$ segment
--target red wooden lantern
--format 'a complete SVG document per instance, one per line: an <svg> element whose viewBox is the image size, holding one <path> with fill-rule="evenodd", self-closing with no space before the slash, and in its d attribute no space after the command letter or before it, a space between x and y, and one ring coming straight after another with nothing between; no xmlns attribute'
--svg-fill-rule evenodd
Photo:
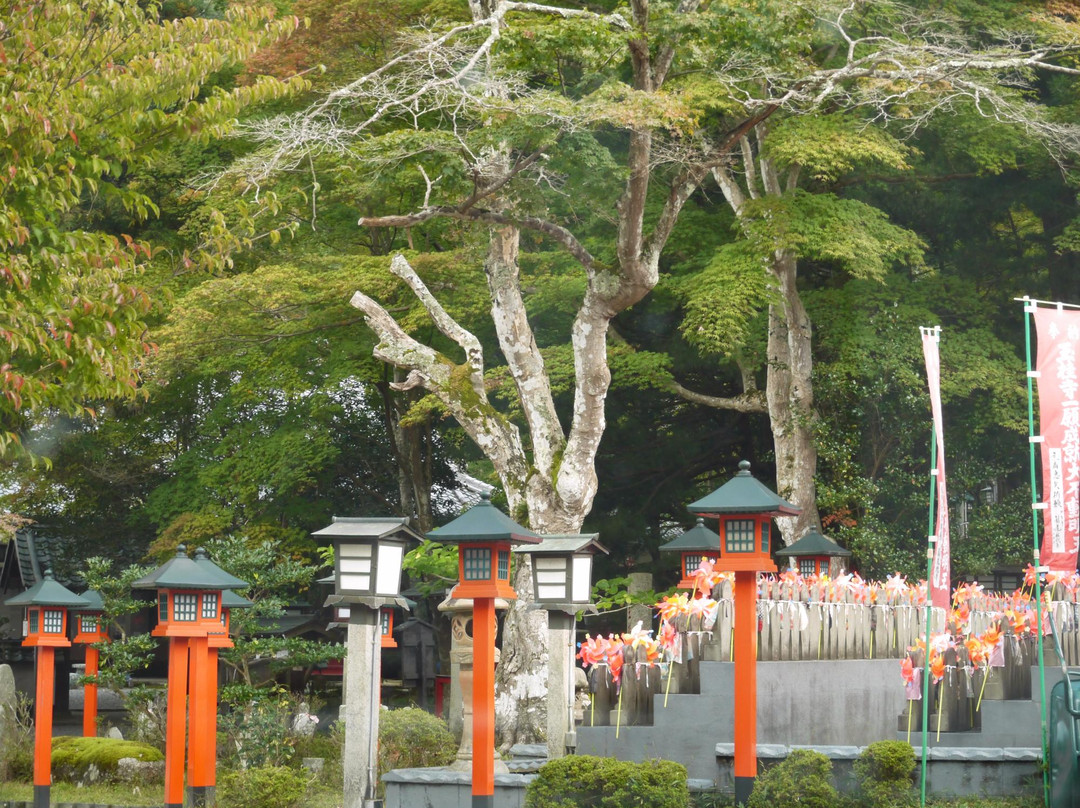
<svg viewBox="0 0 1080 808"><path fill-rule="evenodd" d="M67 635L68 610L88 605L87 601L54 580L50 569L46 569L41 580L23 593L7 600L6 606L25 606L24 635L23 646L36 648L35 736L34 757L34 808L48 808L50 802L51 780L51 751L55 648L71 647Z"/></svg>
<svg viewBox="0 0 1080 808"><path fill-rule="evenodd" d="M100 593L89 589L81 595L89 605L72 609L72 616L76 631L73 643L86 645L84 674L89 677L98 674L99 652L92 644L110 641L103 623L104 605ZM83 737L97 737L97 717L98 685L89 682L84 685Z"/></svg>
<svg viewBox="0 0 1080 808"><path fill-rule="evenodd" d="M772 516L797 516L801 511L751 476L749 462L741 460L737 474L717 490L688 506L692 513L718 518L721 538L721 567L735 572L734 599L735 620L733 649L734 665L734 737L735 743L734 772L736 803L746 803L752 790L757 771L756 744L756 699L757 571L777 571L770 556Z"/></svg>
<svg viewBox="0 0 1080 808"><path fill-rule="evenodd" d="M392 608L383 608L379 610L380 643L382 648L395 648L399 646L394 639L392 634L393 630L394 614Z"/></svg>
<svg viewBox="0 0 1080 808"><path fill-rule="evenodd" d="M489 494L483 492L479 503L448 524L430 532L427 537L438 542L459 545L459 582L451 594L451 598L471 598L473 602L473 740L472 763L472 808L492 808L494 797L494 741L495 707L494 700L495 598L517 599L509 581L511 544L523 543L537 544L542 540L536 534L519 525L492 505Z"/></svg>
<svg viewBox="0 0 1080 808"><path fill-rule="evenodd" d="M677 586L682 589L696 589L695 576L703 559L708 559L715 563L719 559L721 539L719 535L706 527L702 518L698 518L695 526L658 549L662 552L680 552L680 580Z"/></svg>
<svg viewBox="0 0 1080 808"><path fill-rule="evenodd" d="M223 571L207 557L205 550L198 548L195 559L188 558L185 546L179 545L176 556L154 571L133 583L132 587L158 590L158 624L151 634L170 638L166 715L165 808L181 808L184 801L184 756L187 724L191 733L190 765L188 775L193 805L198 806L213 802L216 752L216 649L211 652L210 643L213 636L217 645L230 641L223 631L222 591L236 587L247 588L247 583Z"/></svg>
<svg viewBox="0 0 1080 808"><path fill-rule="evenodd" d="M777 550L775 554L777 558L790 558L793 567L804 577L829 574L831 559L851 557L852 553L815 530L811 530L798 540L784 548Z"/></svg>

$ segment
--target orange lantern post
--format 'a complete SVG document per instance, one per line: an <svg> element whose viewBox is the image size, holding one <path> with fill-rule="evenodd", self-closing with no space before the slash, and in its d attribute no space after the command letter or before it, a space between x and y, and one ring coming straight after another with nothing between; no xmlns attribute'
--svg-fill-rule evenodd
<svg viewBox="0 0 1080 808"><path fill-rule="evenodd" d="M184 545L179 545L176 556L154 571L133 583L133 588L156 589L158 593L158 624L151 634L169 638L169 658L166 709L165 808L182 808L184 801L185 739L189 727L191 740L189 782L192 804L201 806L213 801L214 763L216 756L216 667L212 677L209 672L209 636L222 636L222 590L249 585L211 563L201 547L193 560L189 558ZM207 727L215 726L214 735L207 736Z"/></svg>
<svg viewBox="0 0 1080 808"><path fill-rule="evenodd" d="M436 542L459 545L459 583L451 593L451 598L469 598L473 600L473 703L472 808L494 808L495 707L494 693L496 613L495 598L516 599L517 595L510 584L511 544L537 544L542 540L537 534L519 525L492 505L489 493L483 493L479 503L448 524L429 532L428 538Z"/></svg>
<svg viewBox="0 0 1080 808"><path fill-rule="evenodd" d="M35 735L33 776L34 790L33 808L48 808L50 802L51 782L51 759L55 648L71 647L67 635L68 613L70 609L87 606L87 601L54 580L50 569L46 569L41 580L23 593L7 600L6 606L25 606L23 647L36 647Z"/></svg>
<svg viewBox="0 0 1080 808"><path fill-rule="evenodd" d="M735 617L733 649L734 665L734 774L736 803L746 803L752 791L757 771L756 745L757 699L756 675L757 599L757 572L776 572L776 567L771 558L771 519L775 516L796 516L801 510L780 497L752 476L749 461L740 461L737 474L717 490L687 507L693 514L718 518L721 538L721 566L735 573L734 598Z"/></svg>
<svg viewBox="0 0 1080 808"><path fill-rule="evenodd" d="M110 641L103 625L104 605L100 593L93 590L89 590L80 595L89 605L72 609L76 632L73 643L86 645L84 675L88 677L96 676L99 670L99 651L92 644ZM87 682L84 686L83 737L96 737L97 727L98 687L96 683Z"/></svg>

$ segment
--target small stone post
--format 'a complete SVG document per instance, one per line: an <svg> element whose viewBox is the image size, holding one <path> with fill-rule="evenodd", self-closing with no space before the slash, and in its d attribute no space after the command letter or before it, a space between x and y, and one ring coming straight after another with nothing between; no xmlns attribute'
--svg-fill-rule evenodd
<svg viewBox="0 0 1080 808"><path fill-rule="evenodd" d="M647 629L651 627L653 615L653 610L651 606L646 604L637 604L628 606L627 617L627 630L631 630L639 621ZM632 595L650 591L653 587L653 577L651 573L634 572L629 574L628 593Z"/></svg>
<svg viewBox="0 0 1080 808"><path fill-rule="evenodd" d="M353 603L350 609L344 670L345 689L349 696L345 701L345 749L343 757L344 775L344 808L367 808L369 792L373 795L377 773L374 755L377 739L372 737L373 716L379 708L378 691L373 689L373 683L381 680L381 666L377 610ZM362 696L371 693L370 699Z"/></svg>
<svg viewBox="0 0 1080 808"><path fill-rule="evenodd" d="M548 760L554 760L565 755L568 744L576 747L576 735L572 715L574 696L573 676L574 638L575 616L564 611L553 609L548 611L549 663L548 667L547 734Z"/></svg>

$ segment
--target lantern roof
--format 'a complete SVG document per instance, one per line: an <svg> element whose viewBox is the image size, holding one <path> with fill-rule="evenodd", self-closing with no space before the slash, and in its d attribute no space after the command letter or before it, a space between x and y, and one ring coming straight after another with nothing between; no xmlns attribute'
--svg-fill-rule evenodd
<svg viewBox="0 0 1080 808"><path fill-rule="evenodd" d="M5 605L12 606L61 606L70 608L83 607L87 605L87 600L71 591L54 579L51 569L46 569L41 579L35 585L21 593L5 601Z"/></svg>
<svg viewBox="0 0 1080 808"><path fill-rule="evenodd" d="M254 602L238 594L234 591L230 589L224 589L221 595L221 604L222 608L236 609L241 608L249 608L253 606Z"/></svg>
<svg viewBox="0 0 1080 808"><path fill-rule="evenodd" d="M526 528L519 525L493 505L490 500L490 493L483 492L479 503L469 509L446 525L434 529L427 534L427 538L440 543L451 544L503 541L514 543L538 544L543 540L539 535Z"/></svg>
<svg viewBox="0 0 1080 808"><path fill-rule="evenodd" d="M86 605L78 607L73 607L73 611L86 612L104 612L104 603L100 592L93 590L87 590L80 595L86 601Z"/></svg>
<svg viewBox="0 0 1080 808"><path fill-rule="evenodd" d="M379 539L393 537L395 533L405 533L404 538L410 538L420 542L424 536L412 529L407 518L395 517L342 517L334 516L330 525L312 533L311 535L329 539L364 538Z"/></svg>
<svg viewBox="0 0 1080 808"><path fill-rule="evenodd" d="M713 551L719 554L721 545L721 536L704 525L704 519L698 516L695 526L686 531L671 541L659 547L659 551L664 552L670 551L677 552L699 550Z"/></svg>
<svg viewBox="0 0 1080 808"><path fill-rule="evenodd" d="M188 557L185 545L178 545L176 556L165 563L155 570L132 583L132 588L143 589L192 589L221 590L240 587L247 587L248 583L224 571L209 559L204 548L198 548L195 559Z"/></svg>
<svg viewBox="0 0 1080 808"><path fill-rule="evenodd" d="M608 555L610 551L598 541L598 532L588 534L541 534L542 541L538 544L514 548L513 552L517 553L538 554L568 554L582 552L601 552Z"/></svg>
<svg viewBox="0 0 1080 808"><path fill-rule="evenodd" d="M776 550L775 555L779 557L819 556L842 557L852 556L852 552L815 530L811 530L798 540L787 547Z"/></svg>
<svg viewBox="0 0 1080 808"><path fill-rule="evenodd" d="M711 515L744 514L763 514L793 516L801 513L801 509L782 498L751 475L749 462L745 460L739 462L739 471L726 483L716 490L688 506L692 513Z"/></svg>

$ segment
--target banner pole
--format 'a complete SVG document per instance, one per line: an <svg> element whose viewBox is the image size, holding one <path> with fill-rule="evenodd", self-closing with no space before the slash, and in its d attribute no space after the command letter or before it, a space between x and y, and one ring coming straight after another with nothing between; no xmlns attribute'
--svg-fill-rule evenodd
<svg viewBox="0 0 1080 808"><path fill-rule="evenodd" d="M927 554L925 616L925 644L923 666L921 771L920 776L920 807L925 808L926 804L928 756L929 701L930 697L930 642L931 638L932 590L931 582L934 551L934 531L937 458L937 440L936 429L932 420L931 438L929 528Z"/></svg>
<svg viewBox="0 0 1080 808"><path fill-rule="evenodd" d="M1035 578L1035 590L1037 625L1036 630L1040 693L1040 715L1043 781L1043 797L1044 805L1049 806L1050 802L1049 765L1045 669L1043 657L1043 646L1039 532L1039 519L1040 511L1035 508L1038 503L1036 481L1035 451L1036 443L1031 439L1035 437L1033 400L1033 374L1031 336L1032 309L1036 303L1024 297L1025 348L1027 373L1030 472L1033 540L1033 565L1036 571Z"/></svg>

